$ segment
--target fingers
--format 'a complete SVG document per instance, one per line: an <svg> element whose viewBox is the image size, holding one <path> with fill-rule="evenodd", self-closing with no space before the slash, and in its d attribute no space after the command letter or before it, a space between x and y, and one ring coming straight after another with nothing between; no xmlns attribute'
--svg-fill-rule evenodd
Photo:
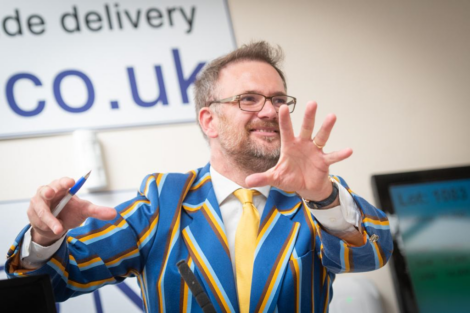
<svg viewBox="0 0 470 313"><path fill-rule="evenodd" d="M74 180L70 178L65 177L58 180L55 180L48 185L38 188L36 195L31 199L30 206L28 210L28 217L33 228L38 228L44 231L52 231L55 235L61 234L64 230L61 223L51 212L52 206L64 196L68 189L72 187L74 183Z"/></svg>
<svg viewBox="0 0 470 313"><path fill-rule="evenodd" d="M51 227L42 220L34 210L28 210L27 213L29 220L35 222L31 222L33 229L38 230L42 233L53 233L54 235L58 235L63 233L64 229L61 222L59 221L58 220L58 224L53 226L54 228L57 232L57 234L52 231Z"/></svg>
<svg viewBox="0 0 470 313"><path fill-rule="evenodd" d="M294 137L294 133L289 111L288 107L286 105L282 105L279 110L279 124L281 137L281 141L283 142L292 141Z"/></svg>
<svg viewBox="0 0 470 313"><path fill-rule="evenodd" d="M349 148L348 148L341 150L326 154L325 157L326 162L330 165L341 161L351 156L353 152L353 150Z"/></svg>
<svg viewBox="0 0 470 313"><path fill-rule="evenodd" d="M56 235L60 234L63 230L62 225L58 219L54 217L51 211L50 205L49 201L45 200L41 196L37 195L31 199L30 206L28 209L28 217L33 228L38 228L44 231L51 231ZM49 195L56 192L51 188L47 189L47 185L46 187L42 187L40 193L45 193Z"/></svg>
<svg viewBox="0 0 470 313"><path fill-rule="evenodd" d="M50 187L56 191L56 198L62 198L65 194L75 183L76 182L72 179L67 177L64 177L58 180L55 180L49 184L50 185L46 187ZM57 200L61 200L59 199L54 199Z"/></svg>
<svg viewBox="0 0 470 313"><path fill-rule="evenodd" d="M38 196L45 200L52 200L54 197L56 193L56 191L55 189L50 187L51 186L40 186L42 187L38 188L37 193Z"/></svg>
<svg viewBox="0 0 470 313"><path fill-rule="evenodd" d="M52 181L49 185L41 186L37 191L37 196L38 196L47 201L53 200L56 198L62 198L66 191L68 191L74 184L76 182L72 179L67 177L60 178L62 179Z"/></svg>
<svg viewBox="0 0 470 313"><path fill-rule="evenodd" d="M336 121L336 116L333 114L328 114L320 129L316 135L314 139L316 144L319 146L324 146L327 142L328 140L334 125Z"/></svg>
<svg viewBox="0 0 470 313"><path fill-rule="evenodd" d="M317 103L313 101L308 103L307 102L307 106L303 120L299 137L306 140L311 140L314 127L315 123L315 119L317 108Z"/></svg>

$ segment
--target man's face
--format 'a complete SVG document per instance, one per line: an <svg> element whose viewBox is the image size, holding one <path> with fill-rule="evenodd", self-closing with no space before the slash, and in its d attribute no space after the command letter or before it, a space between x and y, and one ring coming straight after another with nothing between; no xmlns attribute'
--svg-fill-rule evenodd
<svg viewBox="0 0 470 313"><path fill-rule="evenodd" d="M277 112L268 99L260 112L248 112L240 110L237 102L232 103L212 104L219 106L216 109L218 121L218 135L216 139L223 155L230 157L242 167L250 171L257 172L265 171L275 165L279 159L280 149L280 137ZM221 71L218 79L216 93L219 99L222 99L245 93L256 93L268 96L286 94L283 81L275 69L267 63L256 61L241 61L229 65Z"/></svg>

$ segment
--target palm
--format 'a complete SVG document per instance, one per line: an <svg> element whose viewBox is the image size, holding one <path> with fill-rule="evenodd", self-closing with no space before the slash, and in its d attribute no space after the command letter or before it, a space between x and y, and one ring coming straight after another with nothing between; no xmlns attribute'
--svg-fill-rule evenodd
<svg viewBox="0 0 470 313"><path fill-rule="evenodd" d="M352 154L352 149L346 149L326 154L311 140L315 121L315 116L317 105L315 102L308 103L302 126L300 135L295 138L288 110L282 107L279 112L279 120L281 135L281 153L279 161L274 167L263 173L254 174L247 177L246 182L248 186L252 186L270 185L286 191L295 191L304 198L315 200L320 200L326 198L331 191L331 184L328 177L329 169L330 165L345 159ZM315 140L318 145L325 145L328 139L336 119L335 115L328 115L321 128L315 137Z"/></svg>

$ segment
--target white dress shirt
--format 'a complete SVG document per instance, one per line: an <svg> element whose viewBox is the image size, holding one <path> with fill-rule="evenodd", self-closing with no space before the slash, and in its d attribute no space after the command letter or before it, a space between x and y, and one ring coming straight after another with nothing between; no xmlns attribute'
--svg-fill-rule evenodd
<svg viewBox="0 0 470 313"><path fill-rule="evenodd" d="M211 178L215 194L218 202L226 232L232 263L233 270L235 274L235 242L236 230L242 214L243 208L241 203L232 192L242 187L216 171L212 166L210 169ZM344 187L337 183L339 189L340 205L326 210L310 210L320 224L333 235L351 231L356 231L356 227L360 224L360 213L352 197ZM260 192L261 194L253 197L253 205L257 208L260 217L262 216L271 186L269 186L251 188Z"/></svg>
<svg viewBox="0 0 470 313"><path fill-rule="evenodd" d="M235 242L236 230L241 217L243 209L241 203L232 192L242 187L220 174L211 166L210 171L213 188L219 205L227 237L234 274L235 272ZM341 184L337 184L339 189L340 205L329 209L319 210L310 210L320 224L329 232L334 235L338 235L345 232L356 231L355 227L359 227L361 215L352 197L348 192ZM65 235L56 242L50 246L44 247L36 243L31 240L31 229L25 233L21 250L21 267L28 269L32 269L40 267L46 263L59 248L65 237ZM258 210L261 218L271 186L264 186L252 188L260 192L260 195L254 196L253 203Z"/></svg>

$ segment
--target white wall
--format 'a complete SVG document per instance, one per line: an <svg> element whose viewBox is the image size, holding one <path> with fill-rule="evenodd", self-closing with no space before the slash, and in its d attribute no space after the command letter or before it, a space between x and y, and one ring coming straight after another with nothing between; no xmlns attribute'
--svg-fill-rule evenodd
<svg viewBox="0 0 470 313"><path fill-rule="evenodd" d="M356 192L373 201L369 176L379 173L470 164L469 124L470 108L470 1L373 1L251 0L229 0L236 39L239 45L254 39L263 39L282 46L286 54L284 69L287 75L290 94L298 97L299 105L292 117L296 126L300 125L305 101L316 99L320 105L318 117L320 122L330 111L338 115L337 125L325 150L328 151L352 146L354 153L350 159L333 167L332 172L344 177ZM111 189L136 188L146 173L157 171L184 171L204 165L208 159L208 149L195 123L99 132L99 138L102 142ZM0 141L0 201L30 197L40 185L65 175L77 177L74 167L72 138L69 134L49 137ZM388 267L379 271L367 274L379 287L388 313L398 311Z"/></svg>

